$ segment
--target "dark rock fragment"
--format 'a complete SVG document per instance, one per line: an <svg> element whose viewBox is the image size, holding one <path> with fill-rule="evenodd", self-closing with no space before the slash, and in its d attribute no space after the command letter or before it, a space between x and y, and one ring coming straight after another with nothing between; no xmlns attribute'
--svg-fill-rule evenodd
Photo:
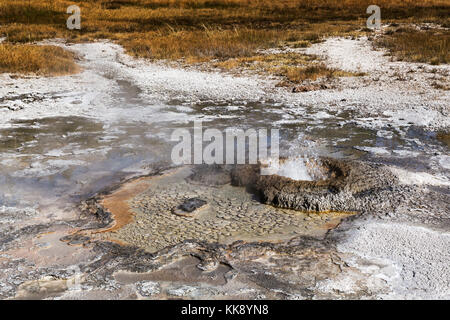
<svg viewBox="0 0 450 320"><path fill-rule="evenodd" d="M196 214L196 210L202 207L208 203L206 201L199 198L189 198L182 203L173 210L173 211L176 215L187 216L193 216Z"/></svg>

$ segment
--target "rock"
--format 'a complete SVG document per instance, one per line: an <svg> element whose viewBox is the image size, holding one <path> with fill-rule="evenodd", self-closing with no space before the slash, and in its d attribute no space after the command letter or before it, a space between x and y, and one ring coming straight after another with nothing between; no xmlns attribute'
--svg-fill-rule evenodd
<svg viewBox="0 0 450 320"><path fill-rule="evenodd" d="M293 88L292 91L293 93L304 92L313 91L321 89L321 87L320 85L306 84L304 85L300 85Z"/></svg>
<svg viewBox="0 0 450 320"><path fill-rule="evenodd" d="M211 259L205 259L200 263L196 266L201 270L207 272L211 272L217 269L219 265L219 263L217 260Z"/></svg>
<svg viewBox="0 0 450 320"><path fill-rule="evenodd" d="M14 105L7 106L7 107L9 110L14 111L22 110L24 107L21 105L14 104Z"/></svg>
<svg viewBox="0 0 450 320"><path fill-rule="evenodd" d="M188 199L187 199L182 203L180 205L173 209L173 213L180 216L184 216L191 217L196 215L198 209L206 205L207 203L206 201L199 198L190 198Z"/></svg>
<svg viewBox="0 0 450 320"><path fill-rule="evenodd" d="M158 282L148 281L143 281L136 283L136 286L138 291L140 295L145 296L145 297L159 294L161 292L161 288Z"/></svg>
<svg viewBox="0 0 450 320"><path fill-rule="evenodd" d="M167 290L167 292L169 295L176 296L180 296L178 297L189 295L187 294L191 293L197 289L196 287L184 285L185 286L183 286L176 288Z"/></svg>
<svg viewBox="0 0 450 320"><path fill-rule="evenodd" d="M224 185L230 183L231 178L230 177L229 170L226 166L214 165L200 165L193 168L193 173L186 179L189 181L200 184L209 186L220 185Z"/></svg>

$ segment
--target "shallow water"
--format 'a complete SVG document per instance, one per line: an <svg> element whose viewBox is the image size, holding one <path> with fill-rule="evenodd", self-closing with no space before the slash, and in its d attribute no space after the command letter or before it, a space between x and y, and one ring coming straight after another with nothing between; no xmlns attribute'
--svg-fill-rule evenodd
<svg viewBox="0 0 450 320"><path fill-rule="evenodd" d="M214 128L221 130L230 127L246 129L280 128L280 148L282 156L326 156L370 159L376 157L378 161L397 164L416 170L429 169L431 158L437 154L445 154L447 146L436 138L436 134L407 124L403 126L385 126L378 130L371 129L364 121L372 121L358 118L349 111L332 113L309 106L291 112L288 106L272 101L259 102L233 101L206 101L190 104L175 100L159 105L151 105L141 97L141 90L127 81L116 80L119 89L114 92L111 113L119 115L116 120L105 121L94 117L57 117L14 121L9 128L0 129L0 206L17 207L41 207L52 205L63 207L77 203L125 177L141 174L158 164L169 165L173 143L169 137L175 128L187 128L192 131L193 119L203 121L203 129ZM302 178L302 172L292 172L293 177ZM135 117L141 112L143 117Z"/></svg>

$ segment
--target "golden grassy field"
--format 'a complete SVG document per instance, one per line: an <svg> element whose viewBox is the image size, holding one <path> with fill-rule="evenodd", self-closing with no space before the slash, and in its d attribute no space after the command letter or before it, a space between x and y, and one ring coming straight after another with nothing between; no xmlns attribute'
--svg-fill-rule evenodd
<svg viewBox="0 0 450 320"><path fill-rule="evenodd" d="M49 38L61 37L77 41L88 41L96 39L111 39L123 45L130 54L143 58L178 60L188 63L213 61L229 68L234 64L239 67L248 59L259 59L256 50L280 46L304 47L332 35L348 35L353 36L371 32L364 28L367 17L366 9L374 0L156 0L80 0L76 1L56 0L3 0L0 6L0 35L6 38L6 44L1 44L0 57L3 72L36 72L36 63L22 66L6 55L13 47L16 56L20 54L32 56L39 54L35 47L19 45ZM394 33L377 42L380 46L386 46L401 59L439 63L448 62L449 56L448 31L432 31ZM377 4L382 8L382 22L415 23L430 22L449 27L450 7L448 0L377 0ZM66 29L67 7L76 3L81 9L81 30L70 30ZM291 81L300 81L312 70L310 65L293 68L290 60L284 72ZM265 68L269 71L274 70L283 73L279 68ZM314 64L315 70L325 71ZM63 74L66 69L55 72Z"/></svg>
<svg viewBox="0 0 450 320"><path fill-rule="evenodd" d="M59 47L52 46L48 46L24 44L15 45L9 44L2 44L0 47L0 72L10 72L12 71L20 73L33 73L46 76L53 75L61 75L74 73L79 70L78 66L75 64L73 54Z"/></svg>
<svg viewBox="0 0 450 320"><path fill-rule="evenodd" d="M413 30L409 28L397 28L391 31L389 30L385 36L376 40L375 44L379 46L388 48L395 56L401 60L416 62L427 62L434 65L450 62L450 32L439 30L432 30L423 31Z"/></svg>

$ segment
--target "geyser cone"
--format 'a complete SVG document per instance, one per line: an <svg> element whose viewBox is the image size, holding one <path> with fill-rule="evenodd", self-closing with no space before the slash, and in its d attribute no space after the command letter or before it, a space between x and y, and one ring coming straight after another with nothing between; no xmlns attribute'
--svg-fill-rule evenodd
<svg viewBox="0 0 450 320"><path fill-rule="evenodd" d="M340 160L329 158L322 158L313 164L321 173L319 180L297 180L276 174L270 175L260 175L261 165L249 165L237 166L232 172L232 181L234 185L246 186L251 191L258 194L264 203L279 207L305 211L315 211L319 212L330 211L358 211L364 203L370 201L370 197L376 195L378 191L388 188L396 183L396 179L388 170L373 164L362 163L358 161Z"/></svg>

